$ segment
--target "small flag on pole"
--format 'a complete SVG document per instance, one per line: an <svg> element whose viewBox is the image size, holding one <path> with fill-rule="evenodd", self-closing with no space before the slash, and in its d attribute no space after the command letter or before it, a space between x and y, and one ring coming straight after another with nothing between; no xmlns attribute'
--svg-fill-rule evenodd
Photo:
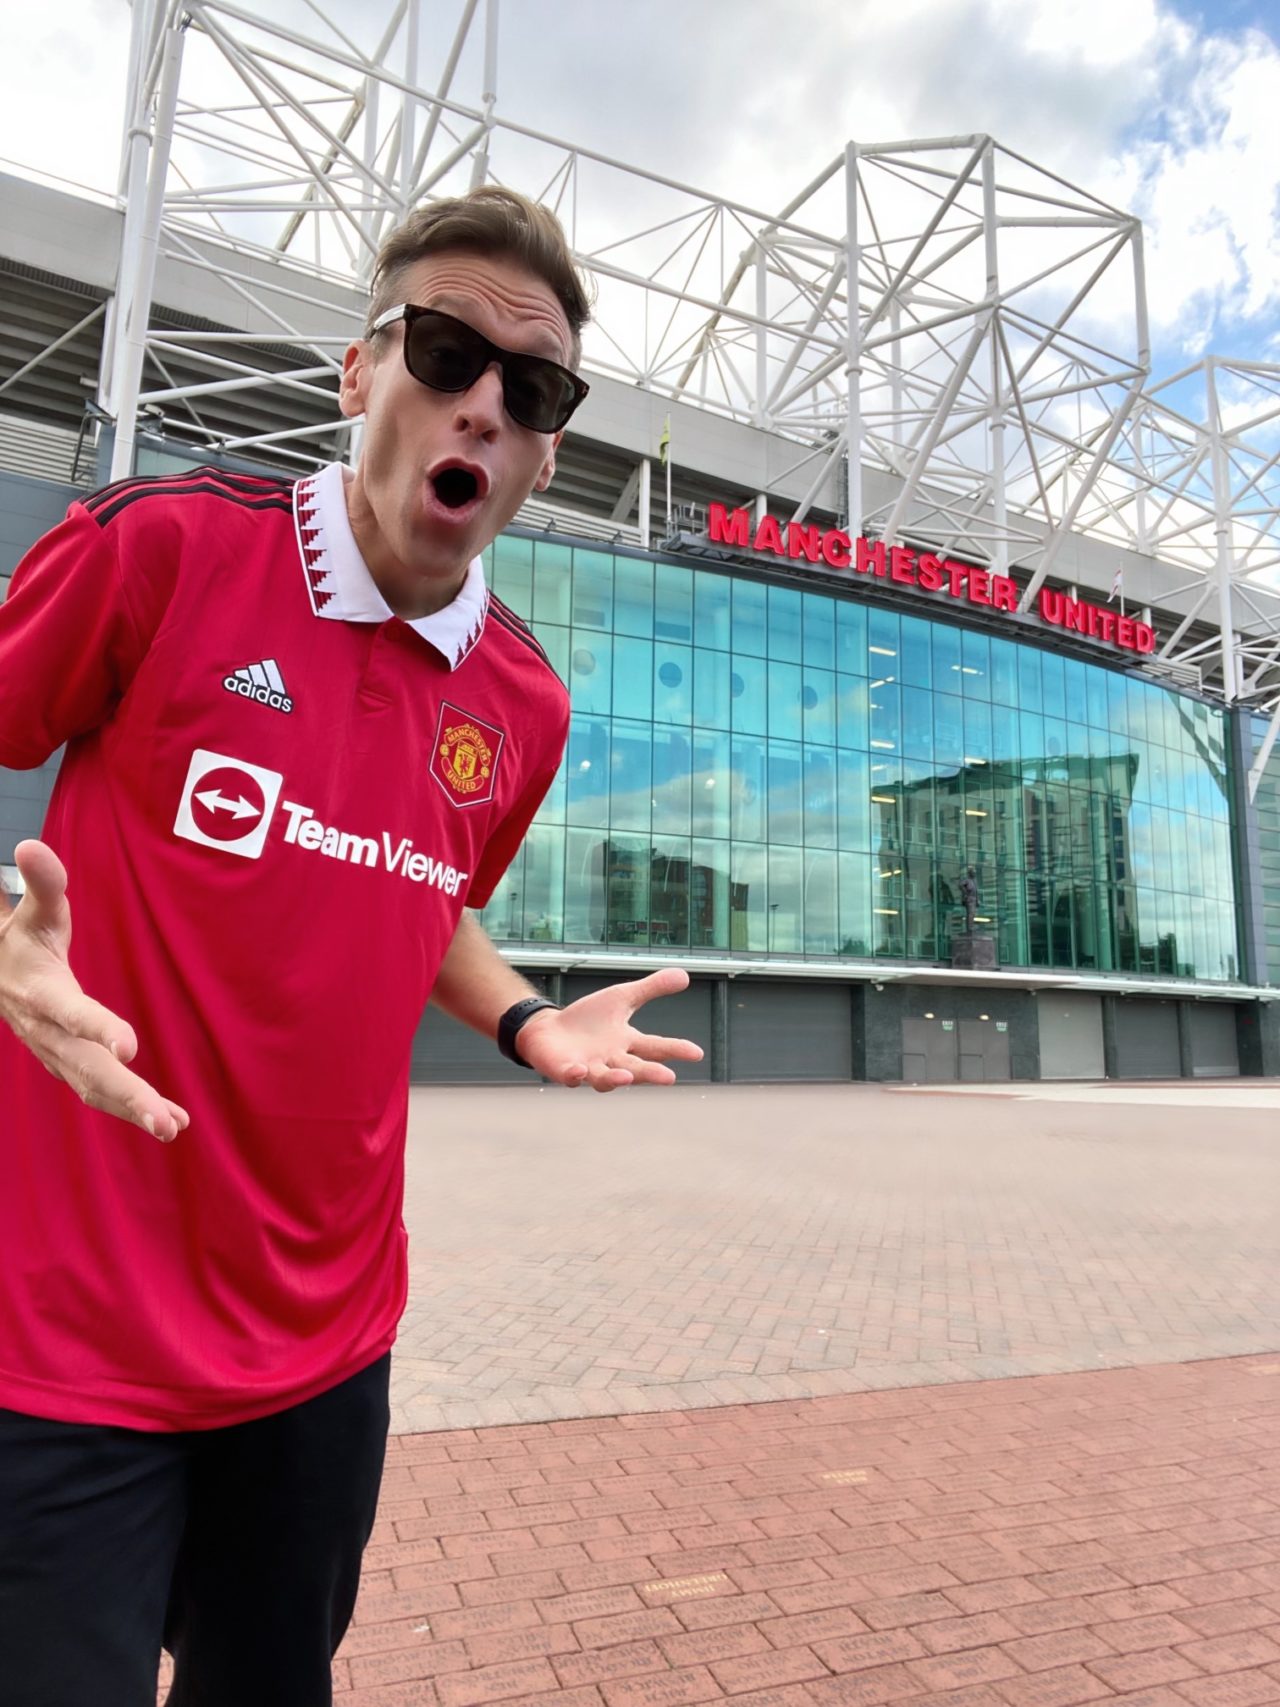
<svg viewBox="0 0 1280 1707"><path fill-rule="evenodd" d="M1121 564L1116 571L1107 602L1112 603L1118 596L1122 596L1123 588L1123 565Z"/></svg>
<svg viewBox="0 0 1280 1707"><path fill-rule="evenodd" d="M665 419L658 447L659 460L662 465L667 465L670 440L670 419L669 414Z"/></svg>

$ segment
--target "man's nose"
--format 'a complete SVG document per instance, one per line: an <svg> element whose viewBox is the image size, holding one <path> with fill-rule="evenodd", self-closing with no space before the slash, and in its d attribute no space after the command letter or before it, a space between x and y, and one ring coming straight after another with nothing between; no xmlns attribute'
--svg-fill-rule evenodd
<svg viewBox="0 0 1280 1707"><path fill-rule="evenodd" d="M495 360L489 364L468 389L457 396L455 411L459 424L478 434L490 434L501 425L504 410L503 393L503 374L500 364Z"/></svg>

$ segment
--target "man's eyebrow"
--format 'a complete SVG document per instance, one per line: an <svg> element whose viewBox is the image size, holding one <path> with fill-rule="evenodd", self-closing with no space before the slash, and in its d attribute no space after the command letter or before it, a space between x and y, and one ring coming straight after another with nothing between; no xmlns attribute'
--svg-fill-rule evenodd
<svg viewBox="0 0 1280 1707"><path fill-rule="evenodd" d="M536 335L534 341L541 346L521 353L541 354L559 363L564 361L564 353L561 342L554 331L539 322L532 328ZM475 305L446 292L435 296L422 306L452 314L477 330L469 316Z"/></svg>

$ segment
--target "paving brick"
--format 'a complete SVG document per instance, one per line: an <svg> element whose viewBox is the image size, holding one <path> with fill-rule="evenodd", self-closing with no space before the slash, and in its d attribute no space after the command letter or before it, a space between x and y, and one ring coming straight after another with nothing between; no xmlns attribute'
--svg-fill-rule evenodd
<svg viewBox="0 0 1280 1707"><path fill-rule="evenodd" d="M1126 1694L1165 1684L1172 1684L1190 1676L1203 1674L1194 1663L1173 1650L1161 1648L1137 1654L1109 1659L1098 1659L1088 1662L1090 1670L1119 1694Z"/></svg>
<svg viewBox="0 0 1280 1707"><path fill-rule="evenodd" d="M1280 1663L1280 1644L1258 1629L1251 1629L1184 1644L1178 1648L1178 1653L1208 1672L1233 1672Z"/></svg>
<svg viewBox="0 0 1280 1707"><path fill-rule="evenodd" d="M1196 1679L1188 1679L1177 1686L1178 1692L1196 1707L1258 1707L1280 1701L1280 1680L1261 1671L1220 1673Z"/></svg>
<svg viewBox="0 0 1280 1707"><path fill-rule="evenodd" d="M551 1656L553 1668L566 1687L599 1683L605 1680L667 1669L669 1662L654 1640L642 1640L600 1649Z"/></svg>
<svg viewBox="0 0 1280 1707"><path fill-rule="evenodd" d="M1067 1628L1052 1631L1041 1635L1024 1637L1002 1644L1002 1651L1026 1671L1052 1669L1108 1656L1116 1652L1101 1636L1085 1628Z"/></svg>
<svg viewBox="0 0 1280 1707"><path fill-rule="evenodd" d="M946 1691L991 1683L1002 1678L1017 1675L1024 1669L1001 1648L981 1648L934 1656L909 1662L908 1670L932 1692Z"/></svg>
<svg viewBox="0 0 1280 1707"><path fill-rule="evenodd" d="M819 1640L813 1644L813 1650L832 1672L844 1672L889 1665L901 1661L911 1660L926 1654L924 1647L910 1631L894 1630L857 1635L829 1641Z"/></svg>
<svg viewBox="0 0 1280 1707"><path fill-rule="evenodd" d="M480 1707L486 1703L507 1699L513 1696L550 1691L556 1688L558 1680L547 1659L540 1658L478 1668L465 1674L453 1674L436 1679L436 1689L441 1707Z"/></svg>
<svg viewBox="0 0 1280 1707"><path fill-rule="evenodd" d="M1083 1666L1069 1665L997 1681L994 1687L997 1693L1012 1707L1067 1707L1108 1697L1111 1692L1106 1684Z"/></svg>
<svg viewBox="0 0 1280 1707"><path fill-rule="evenodd" d="M971 1648L998 1645L1017 1638L1019 1632L1003 1613L992 1612L959 1618L951 1618L915 1626L915 1632L922 1643L930 1652L939 1654Z"/></svg>
<svg viewBox="0 0 1280 1707"><path fill-rule="evenodd" d="M607 1681L600 1685L600 1691L609 1707L682 1707L719 1698L721 1690L707 1668L697 1666L676 1670L669 1670Z"/></svg>
<svg viewBox="0 0 1280 1707"><path fill-rule="evenodd" d="M802 1645L759 1652L711 1663L710 1671L726 1694L737 1696L745 1693L775 1688L828 1675L828 1668L812 1649Z"/></svg>
<svg viewBox="0 0 1280 1707"><path fill-rule="evenodd" d="M683 1627L670 1609L664 1607L580 1621L573 1627L583 1649L604 1647L670 1632L678 1633Z"/></svg>

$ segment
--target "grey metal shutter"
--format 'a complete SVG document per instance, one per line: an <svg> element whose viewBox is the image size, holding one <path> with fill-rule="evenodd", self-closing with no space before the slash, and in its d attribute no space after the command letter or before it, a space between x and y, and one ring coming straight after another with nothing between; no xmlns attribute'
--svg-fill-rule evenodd
<svg viewBox="0 0 1280 1707"><path fill-rule="evenodd" d="M1183 1009L1185 1031L1189 1047L1189 1072L1191 1077L1239 1076L1240 1070L1237 1040L1235 1004L1222 1002L1187 1002Z"/></svg>
<svg viewBox="0 0 1280 1707"><path fill-rule="evenodd" d="M852 1079L852 1028L849 989L844 984L788 983L739 978L729 985L729 1079L750 1082L796 1081L807 1082L838 1082Z"/></svg>
<svg viewBox="0 0 1280 1707"><path fill-rule="evenodd" d="M1176 1002L1150 999L1120 998L1114 1002L1116 1073L1119 1078L1178 1078L1182 1075Z"/></svg>
<svg viewBox="0 0 1280 1707"><path fill-rule="evenodd" d="M536 1086L542 1082L539 1076L506 1060L492 1040L452 1018L434 1006L428 1006L415 1036L411 1064L411 1082L415 1084L520 1084ZM530 976L530 982L538 989L544 988L544 980Z"/></svg>
<svg viewBox="0 0 1280 1707"><path fill-rule="evenodd" d="M1041 991L1037 1000L1039 1029L1040 1077L1047 1080L1102 1080L1106 1077L1101 997L1097 994Z"/></svg>

